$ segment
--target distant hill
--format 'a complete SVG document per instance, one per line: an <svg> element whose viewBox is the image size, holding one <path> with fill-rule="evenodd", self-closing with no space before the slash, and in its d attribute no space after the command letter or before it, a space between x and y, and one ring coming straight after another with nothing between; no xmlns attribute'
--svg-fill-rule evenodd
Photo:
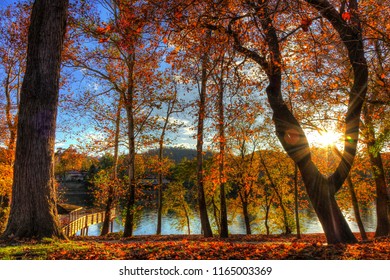
<svg viewBox="0 0 390 280"><path fill-rule="evenodd" d="M196 149L191 149L180 147L166 147L164 150L164 156L165 156L171 159L176 163L180 162L185 158L189 160L192 160L196 158L197 153ZM157 155L158 153L158 149L152 149L146 152L145 153L145 154L152 155ZM211 152L207 152L205 157L211 156Z"/></svg>

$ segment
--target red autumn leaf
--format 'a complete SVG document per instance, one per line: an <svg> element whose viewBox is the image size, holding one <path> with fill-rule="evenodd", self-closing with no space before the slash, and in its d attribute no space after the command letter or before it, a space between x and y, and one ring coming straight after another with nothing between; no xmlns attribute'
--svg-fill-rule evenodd
<svg viewBox="0 0 390 280"><path fill-rule="evenodd" d="M106 29L102 27L97 27L96 32L99 34L104 34L106 31Z"/></svg>
<svg viewBox="0 0 390 280"><path fill-rule="evenodd" d="M99 39L99 43L103 43L108 41L110 39L106 37L107 38L101 38Z"/></svg>
<svg viewBox="0 0 390 280"><path fill-rule="evenodd" d="M303 18L301 21L301 26L303 31L306 32L309 30L309 26L311 25L312 21L311 19L307 18Z"/></svg>
<svg viewBox="0 0 390 280"><path fill-rule="evenodd" d="M350 12L344 12L342 15L342 19L345 21L349 21L351 19L351 15Z"/></svg>

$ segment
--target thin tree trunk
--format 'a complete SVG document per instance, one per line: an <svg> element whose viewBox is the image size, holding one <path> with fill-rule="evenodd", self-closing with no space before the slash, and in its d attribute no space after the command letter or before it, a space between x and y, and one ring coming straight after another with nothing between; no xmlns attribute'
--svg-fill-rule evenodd
<svg viewBox="0 0 390 280"><path fill-rule="evenodd" d="M267 205L266 208L265 220L264 221L266 229L266 235L268 236L270 233L269 224L268 226L269 215L270 209L270 205Z"/></svg>
<svg viewBox="0 0 390 280"><path fill-rule="evenodd" d="M252 234L251 232L250 219L248 209L247 194L246 196L245 192L243 196L242 192L241 190L239 194L241 202L243 211L244 221L245 226L246 230L246 234L248 235Z"/></svg>
<svg viewBox="0 0 390 280"><path fill-rule="evenodd" d="M121 112L122 106L121 102L122 98L121 95L119 100L116 115L115 128L114 151L114 155L113 178L113 182L116 183L118 178L118 171L119 149L119 138L120 132ZM110 223L111 219L111 214L115 198L114 195L115 195L114 186L110 184L108 192L108 196L105 209L105 215L101 232L101 236L107 235L109 232Z"/></svg>
<svg viewBox="0 0 390 280"><path fill-rule="evenodd" d="M226 178L225 177L225 149L226 143L225 132L224 101L223 103L224 96L223 73L223 69L220 77L218 97L218 102L217 100L218 108L218 119L219 141L219 173L220 195L220 238L227 238L229 234L228 233L227 204L226 206L225 182Z"/></svg>
<svg viewBox="0 0 390 280"><path fill-rule="evenodd" d="M296 164L294 164L294 194L295 212L296 228L297 234L297 238L300 239L301 237L300 227L299 214L298 188L298 168Z"/></svg>
<svg viewBox="0 0 390 280"><path fill-rule="evenodd" d="M162 169L163 159L163 155L165 136L169 121L171 115L174 111L177 95L176 91L175 90L175 95L173 100L169 102L165 119L159 141L159 151L158 160L160 167L159 165L158 184L158 198L157 213L158 211L157 220L157 227L156 234L159 235L161 234L162 225L162 221L163 199L163 174Z"/></svg>
<svg viewBox="0 0 390 280"><path fill-rule="evenodd" d="M161 171L159 171L158 178L158 193L157 218L157 225L156 234L159 235L161 234L162 226L162 219L163 199L163 176ZM159 159L159 164L162 164L163 154L163 141L164 140L160 139L159 148L159 154L158 161ZM161 165L159 168L161 169Z"/></svg>
<svg viewBox="0 0 390 280"><path fill-rule="evenodd" d="M220 221L219 217L220 219L220 214L217 214L221 212L220 211L217 206L215 202L215 200L213 196L212 198L212 202L211 200L213 208L214 219L216 223L217 229L220 235L221 231Z"/></svg>
<svg viewBox="0 0 390 280"><path fill-rule="evenodd" d="M347 178L347 183L350 194L355 217L357 222L360 233L363 240L368 240L361 217L359 207L358 201L351 177L351 175L350 174ZM333 147L333 149L337 155L341 158L342 154L341 153L337 148L338 147Z"/></svg>
<svg viewBox="0 0 390 280"><path fill-rule="evenodd" d="M265 187L265 219L264 221L266 229L266 234L268 235L270 234L269 225L268 227L268 222L269 218L270 210L274 196L274 193L271 197L269 194L269 189L266 184Z"/></svg>
<svg viewBox="0 0 390 280"><path fill-rule="evenodd" d="M129 155L129 164L128 169L129 183L129 187L127 195L126 216L123 237L129 237L133 235L134 220L135 212L135 131L134 108L134 77L133 77L135 61L135 55L134 53L129 56L129 68L128 89L124 96L125 106L127 114L128 124Z"/></svg>
<svg viewBox="0 0 390 280"><path fill-rule="evenodd" d="M123 237L129 237L133 235L134 220L135 212L135 148L134 125L134 119L132 113L132 109L128 108L128 122L129 120L128 129L128 135L130 144L129 145L129 165L128 169L129 183L129 187L127 196L126 215L126 219L125 223Z"/></svg>
<svg viewBox="0 0 390 280"><path fill-rule="evenodd" d="M192 234L191 233L190 221L189 212L185 204L184 205L185 201L183 204L183 207L185 214L187 225L188 235ZM184 201L184 196L183 199Z"/></svg>
<svg viewBox="0 0 390 280"><path fill-rule="evenodd" d="M68 5L68 0L36 0L33 5L28 40L27 65L22 87L18 123L18 130L14 170L14 174L11 211L4 237L31 238L56 237L64 237L60 229L57 215L55 182L54 175L54 150L57 110L58 104L61 56L66 28L66 21Z"/></svg>
<svg viewBox="0 0 390 280"><path fill-rule="evenodd" d="M348 188L351 196L352 203L355 216L358 226L361 236L363 240L368 240L364 226L361 218L358 201L354 188L353 183L350 176L348 176L347 179Z"/></svg>
<svg viewBox="0 0 390 280"><path fill-rule="evenodd" d="M205 115L206 97L207 75L207 56L205 53L202 58L202 68L201 85L199 103L198 121L197 138L197 173L198 195L198 202L200 215L200 219L204 237L211 237L213 236L208 216L207 209L206 200L204 190L203 157L203 151L204 123Z"/></svg>
<svg viewBox="0 0 390 280"><path fill-rule="evenodd" d="M288 222L288 219L287 212L284 206L282 197L279 192L275 183L274 182L272 177L270 173L269 172L268 168L265 163L264 159L261 154L261 152L260 151L260 156L261 162L266 172L266 174L270 182L270 184L274 191L279 201L280 206L283 214L283 219L285 227L285 234L289 234L292 232Z"/></svg>
<svg viewBox="0 0 390 280"><path fill-rule="evenodd" d="M17 130L16 117L12 115L12 104L10 88L10 77L11 73L8 72L4 87L5 91L6 101L5 111L6 117L6 122L9 132L8 149L10 153L11 158L6 160L9 160L12 165L15 150L16 142L16 136Z"/></svg>

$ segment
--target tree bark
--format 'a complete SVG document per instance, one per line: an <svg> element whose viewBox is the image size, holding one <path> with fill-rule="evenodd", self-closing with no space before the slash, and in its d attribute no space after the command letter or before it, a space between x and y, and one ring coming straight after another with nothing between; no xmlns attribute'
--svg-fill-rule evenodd
<svg viewBox="0 0 390 280"><path fill-rule="evenodd" d="M167 111L164 122L159 141L159 149L158 160L159 164L158 183L158 189L157 222L157 227L156 234L159 235L161 234L162 226L162 222L163 200L163 175L162 168L163 160L163 156L165 137L166 132L169 122L170 116L173 114L175 105L177 100L177 93L175 90L175 93L174 97L172 101L169 101Z"/></svg>
<svg viewBox="0 0 390 280"><path fill-rule="evenodd" d="M158 191L157 212L157 225L156 234L160 236L162 229L162 220L163 200L163 175L161 171L159 171L158 178ZM164 129L160 139L159 148L159 157L158 155L159 164L162 164L163 156L163 146L164 140L163 140L165 132L165 129Z"/></svg>
<svg viewBox="0 0 390 280"><path fill-rule="evenodd" d="M190 219L189 215L189 211L186 206L187 205L183 204L183 209L185 214L187 226L187 231L189 236L191 234ZM183 198L184 200L184 197Z"/></svg>
<svg viewBox="0 0 390 280"><path fill-rule="evenodd" d="M347 181L348 187L351 197L354 213L362 239L363 240L368 240L368 238L365 230L364 225L361 218L358 201L354 188L352 180L350 176L348 176Z"/></svg>
<svg viewBox="0 0 390 280"><path fill-rule="evenodd" d="M121 119L122 99L121 95L118 104L116 115L115 126L114 153L114 157L113 176L113 181L116 185L118 178L118 170L119 150L119 146L120 124ZM111 214L115 199L114 185L110 184L108 192L108 196L105 209L105 214L102 228L101 232L101 236L107 235L109 232L110 223L111 219Z"/></svg>
<svg viewBox="0 0 390 280"><path fill-rule="evenodd" d="M66 28L66 21L68 5L68 0L36 0L33 5L28 38L27 66L22 86L19 114L12 197L11 211L4 237L30 238L63 237L57 217L55 181L54 176L54 150L57 110L58 104L61 56Z"/></svg>
<svg viewBox="0 0 390 280"><path fill-rule="evenodd" d="M296 164L294 162L294 197L295 211L296 229L297 235L297 239L300 239L301 237L300 227L299 214L298 188L298 168Z"/></svg>
<svg viewBox="0 0 390 280"><path fill-rule="evenodd" d="M198 196L198 202L200 215L200 219L204 237L212 237L213 235L208 217L206 201L204 190L203 167L203 151L204 123L205 115L206 97L207 75L207 56L205 53L202 58L202 62L201 87L200 92L198 117L197 140L197 174Z"/></svg>
<svg viewBox="0 0 390 280"><path fill-rule="evenodd" d="M127 197L126 213L126 217L123 236L125 237L129 237L133 235L134 220L135 210L135 131L134 108L134 77L133 77L135 61L135 55L134 53L130 55L128 64L129 66L129 70L128 87L127 91L124 95L124 104L126 109L128 122L128 129L129 151L129 162L128 169L129 183L129 187Z"/></svg>
<svg viewBox="0 0 390 280"><path fill-rule="evenodd" d="M7 75L4 87L6 99L5 113L6 115L6 121L9 132L8 149L10 153L11 158L9 159L11 164L13 163L13 159L16 145L17 125L17 115L19 114L12 115L12 104L10 88L11 84L10 80L11 70L7 71ZM16 105L19 107L19 104Z"/></svg>
<svg viewBox="0 0 390 280"><path fill-rule="evenodd" d="M224 108L224 104L223 100L224 98L223 65L222 67L220 77L218 96L218 102L217 100L218 108L218 121L219 143L219 173L220 195L220 238L227 238L229 234L228 233L228 223L227 212L225 184L225 155L226 138L225 137L225 125Z"/></svg>
<svg viewBox="0 0 390 280"><path fill-rule="evenodd" d="M244 194L243 196L242 191L240 191L239 194L242 206L244 219L244 222L246 230L246 234L248 235L252 234L251 230L249 213L248 210L248 204L247 199L248 199L246 194L244 190Z"/></svg>

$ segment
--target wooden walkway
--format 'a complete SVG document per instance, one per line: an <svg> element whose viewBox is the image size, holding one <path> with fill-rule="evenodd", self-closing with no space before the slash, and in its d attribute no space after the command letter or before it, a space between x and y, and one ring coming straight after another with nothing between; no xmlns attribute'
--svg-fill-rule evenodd
<svg viewBox="0 0 390 280"><path fill-rule="evenodd" d="M81 236L88 236L88 229L90 225L101 223L104 221L105 211L94 212L90 213L86 212L78 211L69 216L68 221L66 221L62 228L63 233L67 236L74 236L77 232L81 231ZM113 229L113 222L117 214L115 209L111 209L110 226L111 233Z"/></svg>

